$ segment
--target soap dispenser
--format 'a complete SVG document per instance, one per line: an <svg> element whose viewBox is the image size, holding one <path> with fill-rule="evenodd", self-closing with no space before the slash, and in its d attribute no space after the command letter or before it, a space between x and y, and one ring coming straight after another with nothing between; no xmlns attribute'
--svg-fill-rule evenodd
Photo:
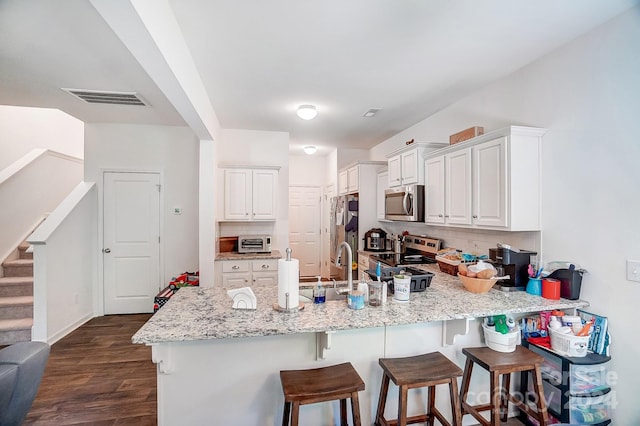
<svg viewBox="0 0 640 426"><path fill-rule="evenodd" d="M326 298L326 289L322 286L321 281L321 276L317 276L317 284L313 292L313 302L316 304L320 304L325 302Z"/></svg>

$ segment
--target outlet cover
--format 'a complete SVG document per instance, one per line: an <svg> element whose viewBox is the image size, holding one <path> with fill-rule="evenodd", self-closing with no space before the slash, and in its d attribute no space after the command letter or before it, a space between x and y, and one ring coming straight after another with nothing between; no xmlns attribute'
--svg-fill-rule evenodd
<svg viewBox="0 0 640 426"><path fill-rule="evenodd" d="M627 260L627 280L636 282L640 282L640 260Z"/></svg>

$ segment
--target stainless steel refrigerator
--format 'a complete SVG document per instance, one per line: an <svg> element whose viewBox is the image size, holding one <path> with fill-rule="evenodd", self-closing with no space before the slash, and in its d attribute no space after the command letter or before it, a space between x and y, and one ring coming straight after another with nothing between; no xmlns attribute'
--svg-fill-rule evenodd
<svg viewBox="0 0 640 426"><path fill-rule="evenodd" d="M345 240L351 248L353 256L353 262L357 262L358 238L358 195L336 196L331 200L330 237L330 258L331 262L330 271L330 278L338 280L347 280L347 273L351 272L354 279L357 279L357 270L353 271L351 265L346 265L347 261L346 252L343 250L340 257L340 267L336 266L336 259L338 246Z"/></svg>

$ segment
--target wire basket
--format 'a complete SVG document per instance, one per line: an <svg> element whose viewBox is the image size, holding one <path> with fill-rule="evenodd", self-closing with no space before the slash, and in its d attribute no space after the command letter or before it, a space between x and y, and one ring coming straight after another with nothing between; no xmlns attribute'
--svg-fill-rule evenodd
<svg viewBox="0 0 640 426"><path fill-rule="evenodd" d="M569 334L560 333L550 328L549 331L552 350L564 356L575 357L585 357L587 354L587 350L590 336L576 336Z"/></svg>
<svg viewBox="0 0 640 426"><path fill-rule="evenodd" d="M517 345L520 340L520 329L517 323L513 330L505 334L495 331L493 327L489 327L484 322L482 325L484 333L485 342L490 349L500 352L511 352L515 351Z"/></svg>

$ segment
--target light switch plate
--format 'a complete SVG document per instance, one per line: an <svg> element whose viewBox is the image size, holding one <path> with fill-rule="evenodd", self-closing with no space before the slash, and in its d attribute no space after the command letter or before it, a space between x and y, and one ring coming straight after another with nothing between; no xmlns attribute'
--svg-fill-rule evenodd
<svg viewBox="0 0 640 426"><path fill-rule="evenodd" d="M640 260L627 260L627 280L631 281L640 282Z"/></svg>
<svg viewBox="0 0 640 426"><path fill-rule="evenodd" d="M174 207L173 212L175 215L179 215L182 214L182 208L180 207Z"/></svg>

